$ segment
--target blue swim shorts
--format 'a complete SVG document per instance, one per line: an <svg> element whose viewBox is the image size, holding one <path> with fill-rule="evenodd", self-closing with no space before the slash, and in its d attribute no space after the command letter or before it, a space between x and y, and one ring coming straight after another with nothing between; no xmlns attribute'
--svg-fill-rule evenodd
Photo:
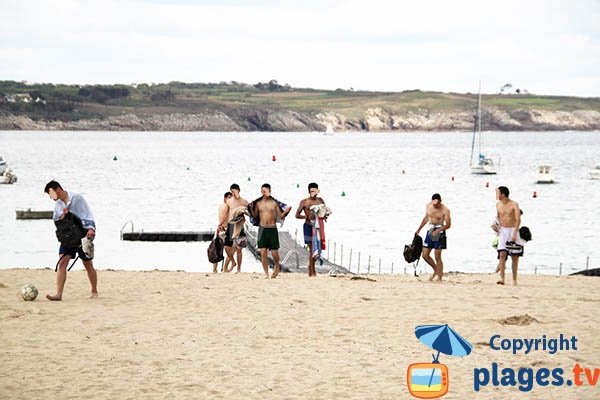
<svg viewBox="0 0 600 400"><path fill-rule="evenodd" d="M442 250L447 248L447 240L446 233L447 232L443 231L436 236L438 237L433 237L430 233L439 227L431 227L427 232L426 237L423 243L423 247L427 248L436 249L440 249Z"/></svg>

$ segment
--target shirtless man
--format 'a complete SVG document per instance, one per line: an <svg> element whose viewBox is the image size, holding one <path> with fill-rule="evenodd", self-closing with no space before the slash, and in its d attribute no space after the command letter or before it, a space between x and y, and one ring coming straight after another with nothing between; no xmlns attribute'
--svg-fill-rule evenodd
<svg viewBox="0 0 600 400"><path fill-rule="evenodd" d="M312 239L313 229L312 220L314 220L314 215L310 212L310 207L314 205L325 204L324 200L320 197L317 197L320 192L317 183L310 183L308 186L309 197L301 200L295 215L296 218L305 220L303 227L304 235L304 240L309 249L309 260L308 273L309 277L317 276L315 265L315 260L312 256L313 252L312 245Z"/></svg>
<svg viewBox="0 0 600 400"><path fill-rule="evenodd" d="M433 268L434 272L430 278L430 282L434 280L437 275L437 281L442 281L443 271L442 250L446 249L447 241L446 232L451 226L451 218L449 208L442 204L441 195L437 193L432 196L432 200L426 206L426 213L420 225L414 235L418 235L422 228L429 222L430 226L427 232L423 245L423 259ZM431 258L430 254L432 249L434 249L435 261Z"/></svg>
<svg viewBox="0 0 600 400"><path fill-rule="evenodd" d="M228 199L232 197L232 193L227 191L224 195L223 203L219 206L218 211L218 226L216 231L218 236L226 231L228 217L228 208L226 203ZM233 259L231 257L227 256L226 260L223 267L223 272L229 272L228 267L229 263L233 263ZM217 273L217 269L218 263L213 263L213 273Z"/></svg>
<svg viewBox="0 0 600 400"><path fill-rule="evenodd" d="M509 252L507 248L507 242L511 241L515 243L522 244L521 240L518 233L521 221L521 212L518 203L509 198L509 190L506 186L501 186L496 189L496 197L498 201L496 205L499 223L498 236L498 244L497 248L498 254L500 279L497 283L501 285L505 284L505 272L506 262ZM520 255L511 255L513 283L517 286L517 274L519 258Z"/></svg>
<svg viewBox="0 0 600 400"><path fill-rule="evenodd" d="M242 249L238 247L234 247L234 240L232 236L235 225L236 224L228 223L226 228L226 232L224 244L224 248L228 258L231 260L232 265L229 271L231 271L237 265L236 274L241 272L242 254ZM232 195L226 202L227 210L227 221L231 221L235 209L239 207L246 207L249 202L240 196L240 188L238 184L234 183L229 187ZM233 260L234 253L236 254L237 263Z"/></svg>
<svg viewBox="0 0 600 400"><path fill-rule="evenodd" d="M271 196L271 187L268 183L264 183L261 188L262 198L254 203L256 211L259 216L259 227L257 239L257 246L261 252L261 258L263 269L265 274L265 278L269 279L268 263L267 256L270 249L274 262L274 270L271 279L277 278L280 269L279 262L279 241L276 223L277 219L283 219L292 210L289 206L282 212L277 202Z"/></svg>

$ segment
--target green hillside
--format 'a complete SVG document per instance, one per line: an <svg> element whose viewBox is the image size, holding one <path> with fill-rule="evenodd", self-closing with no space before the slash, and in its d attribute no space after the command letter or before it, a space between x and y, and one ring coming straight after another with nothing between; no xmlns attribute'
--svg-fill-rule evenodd
<svg viewBox="0 0 600 400"><path fill-rule="evenodd" d="M319 113L329 111L342 114L349 118L361 118L369 108L378 107L392 114L404 114L408 112L458 112L475 110L477 94L444 93L415 90L399 92L372 92L341 90L328 91L324 90L292 88L274 81L252 85L234 82L226 83L193 83L171 82L166 84L108 85L29 84L12 81L0 81L0 114L25 115L34 120L49 120L72 121L128 114L141 115L179 113L196 113L200 111L221 111L228 113L238 108L258 110L271 109L284 109L314 116ZM552 111L600 110L600 98L582 98L576 97L496 94L483 96L484 107L495 107L509 112L530 109Z"/></svg>

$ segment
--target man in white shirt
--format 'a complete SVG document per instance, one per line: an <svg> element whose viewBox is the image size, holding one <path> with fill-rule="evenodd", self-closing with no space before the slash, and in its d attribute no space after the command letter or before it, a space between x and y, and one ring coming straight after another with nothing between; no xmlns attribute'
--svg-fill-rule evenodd
<svg viewBox="0 0 600 400"><path fill-rule="evenodd" d="M57 221L63 218L69 212L75 215L81 220L84 231L86 231L86 238L90 244L94 240L96 227L93 215L89 206L83 196L79 194L65 191L59 183L53 180L47 183L44 190L55 203L53 219ZM97 285L97 274L92 262L93 254L84 252L83 246L75 247L65 247L61 244L59 251L59 258L56 281L57 290L55 295L46 295L46 298L52 301L61 301L67 274L67 267L71 259L79 255L87 272L91 287L91 294L90 298L98 298Z"/></svg>

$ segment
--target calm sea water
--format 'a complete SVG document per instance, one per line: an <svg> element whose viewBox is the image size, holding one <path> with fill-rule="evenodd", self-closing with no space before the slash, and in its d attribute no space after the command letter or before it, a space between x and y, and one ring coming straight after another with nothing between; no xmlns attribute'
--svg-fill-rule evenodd
<svg viewBox="0 0 600 400"><path fill-rule="evenodd" d="M318 133L122 132L28 132L0 131L0 154L12 165L19 178L18 184L0 186L0 267L54 267L58 249L52 221L16 221L15 208L52 209L54 204L42 191L46 182L56 178L65 189L82 193L91 205L98 226L95 265L101 269L181 269L189 271L207 271L211 268L206 258L206 243L145 243L120 241L120 230L127 220L133 221L136 230L208 230L216 227L216 212L223 195L233 181L241 185L241 195L250 201L259 196L261 183L270 182L275 197L295 207L306 194L309 181L319 182L322 196L334 211L326 227L332 260L335 241L336 259L339 263L343 247L343 264L348 265L352 248L352 270L356 270L360 251L361 270L365 272L370 255L372 271L389 272L393 262L395 272L413 271L402 259L403 244L410 242L432 194L438 191L452 212L453 222L444 256L447 271L488 272L495 270L496 260L489 226L495 215L495 186L506 185L524 212L523 223L531 228L533 236L520 267L524 273L556 274L561 262L565 273L583 269L589 256L590 268L600 266L597 224L599 219L600 181L589 180L586 172L600 161L600 132L485 132L486 146L501 162L497 176L476 176L468 173L471 133L356 133L325 135ZM535 184L535 167L542 163L552 164L558 183L552 185ZM302 221L288 218L282 229L301 233ZM260 271L260 265L246 252L246 271Z"/></svg>

